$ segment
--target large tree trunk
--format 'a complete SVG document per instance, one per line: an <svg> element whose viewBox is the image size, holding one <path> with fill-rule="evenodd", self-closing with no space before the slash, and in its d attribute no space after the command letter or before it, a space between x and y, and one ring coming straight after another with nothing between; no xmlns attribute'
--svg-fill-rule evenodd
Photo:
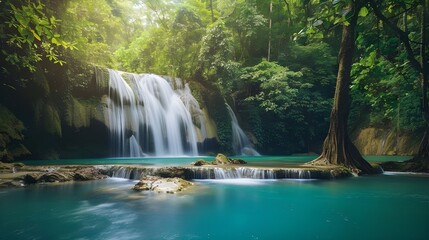
<svg viewBox="0 0 429 240"><path fill-rule="evenodd" d="M355 28L357 23L358 13L360 8L356 6L350 6L356 8L352 11L356 12L349 22L349 25L344 25L339 55L339 67L337 77L337 81L333 106L330 117L330 126L328 134L324 142L322 154L316 159L309 163L315 165L340 165L351 168L359 173L374 173L375 169L365 160L363 158L358 150L351 141L348 134L348 129L347 125L349 112L350 100L349 91L351 80L351 72L352 62L355 45Z"/></svg>
<svg viewBox="0 0 429 240"><path fill-rule="evenodd" d="M427 162L429 161L429 112L428 95L427 97L428 91L428 65L426 55L426 46L427 42L425 29L427 24L428 10L427 11L428 3L427 5L428 0L422 0L421 30L420 60L421 71L420 74L421 81L422 103L422 111L425 122L425 130L424 135L420 144L419 151L416 158Z"/></svg>

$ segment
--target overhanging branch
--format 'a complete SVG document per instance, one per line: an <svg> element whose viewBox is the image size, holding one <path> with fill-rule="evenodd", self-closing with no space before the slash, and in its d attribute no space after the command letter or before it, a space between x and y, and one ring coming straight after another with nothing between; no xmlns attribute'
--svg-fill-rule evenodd
<svg viewBox="0 0 429 240"><path fill-rule="evenodd" d="M398 37L404 45L407 53L407 57L413 67L420 72L422 72L422 68L421 66L415 57L415 55L411 47L411 42L408 36L408 34L395 25L390 21L383 14L378 7L374 0L369 0L369 3L371 7L372 7L377 18L382 21L398 35Z"/></svg>

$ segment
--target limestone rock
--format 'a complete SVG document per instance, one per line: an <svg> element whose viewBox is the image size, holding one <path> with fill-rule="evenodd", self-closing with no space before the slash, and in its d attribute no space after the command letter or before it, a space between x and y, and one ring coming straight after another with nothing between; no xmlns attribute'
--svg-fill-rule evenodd
<svg viewBox="0 0 429 240"><path fill-rule="evenodd" d="M218 153L215 159L212 163L215 165L217 165L230 164L230 160L224 155L219 153L219 155Z"/></svg>
<svg viewBox="0 0 429 240"><path fill-rule="evenodd" d="M198 160L194 163L191 164L195 166L212 165L216 165L235 164L246 164L247 162L241 159L233 159L229 158L223 154L219 153L218 153L215 159L211 162L203 160L202 159Z"/></svg>
<svg viewBox="0 0 429 240"><path fill-rule="evenodd" d="M103 174L102 170L94 168L95 167L88 167L86 168L82 168L75 171L74 174L73 179L79 181L84 181L102 179L107 177L105 176L107 175Z"/></svg>
<svg viewBox="0 0 429 240"><path fill-rule="evenodd" d="M212 163L201 159L200 159L198 160L194 163L192 164L195 166L211 165L212 165Z"/></svg>
<svg viewBox="0 0 429 240"><path fill-rule="evenodd" d="M73 179L72 174L71 174L67 172L62 173L58 172L47 172L49 173L45 173L39 177L38 182L65 182L70 181Z"/></svg>
<svg viewBox="0 0 429 240"><path fill-rule="evenodd" d="M193 185L194 184L190 182L179 178L163 178L152 176L147 176L140 180L133 188L133 190L138 191L153 191L161 193L176 193L184 190Z"/></svg>
<svg viewBox="0 0 429 240"><path fill-rule="evenodd" d="M232 159L230 160L232 164L247 164L247 162L241 159Z"/></svg>

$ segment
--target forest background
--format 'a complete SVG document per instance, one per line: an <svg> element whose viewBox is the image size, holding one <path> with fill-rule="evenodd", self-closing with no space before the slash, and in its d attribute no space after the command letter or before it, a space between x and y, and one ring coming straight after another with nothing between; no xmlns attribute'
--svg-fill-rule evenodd
<svg viewBox="0 0 429 240"><path fill-rule="evenodd" d="M348 11L347 4L353 1L293 0L97 0L74 0L20 1L0 0L0 72L0 159L11 159L32 153L34 158L56 158L54 150L67 124L58 120L67 119L68 111L67 103L71 97L88 94L84 90L89 83L84 71L79 70L92 65L139 73L153 73L181 78L194 83L194 90L200 85L215 86L236 111L243 127L263 154L282 154L319 152L328 130L338 68L337 58L343 26L349 24L348 20L353 13L359 15L356 31L356 50L353 58L349 128L352 133L364 128L391 129L398 136L406 134L415 136L414 144L419 142L427 125L422 113L422 87L419 69L414 66L410 58L420 61L429 53L419 54L420 46L428 44L420 39L428 33L422 15L425 0L369 1L356 13ZM401 38L389 23L406 33L409 47ZM389 22L382 21L373 9L378 9ZM228 130L219 126L219 132ZM40 142L41 135L48 139Z"/></svg>

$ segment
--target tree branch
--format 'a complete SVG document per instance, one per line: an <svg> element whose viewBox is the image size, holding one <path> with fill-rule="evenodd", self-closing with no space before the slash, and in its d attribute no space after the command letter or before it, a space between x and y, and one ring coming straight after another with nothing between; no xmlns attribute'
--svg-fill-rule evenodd
<svg viewBox="0 0 429 240"><path fill-rule="evenodd" d="M372 7L377 18L382 21L397 34L399 39L401 40L405 47L407 53L407 57L413 67L420 72L422 72L422 68L421 66L415 57L415 55L411 47L410 40L407 33L403 31L387 19L380 10L374 0L369 0L369 3L371 7Z"/></svg>

